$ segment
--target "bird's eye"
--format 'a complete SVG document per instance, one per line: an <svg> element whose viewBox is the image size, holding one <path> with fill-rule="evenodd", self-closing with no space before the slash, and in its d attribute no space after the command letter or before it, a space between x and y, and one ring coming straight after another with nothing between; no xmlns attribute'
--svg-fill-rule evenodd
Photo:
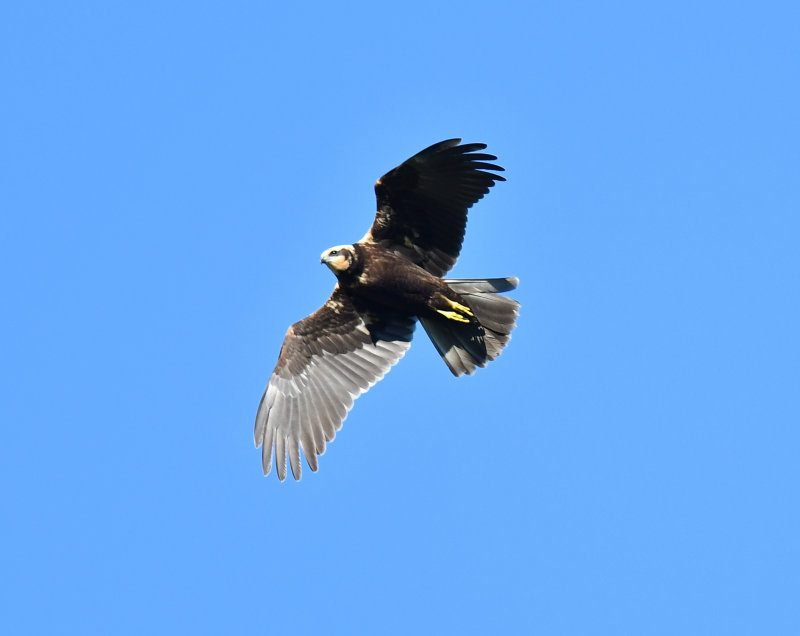
<svg viewBox="0 0 800 636"><path fill-rule="evenodd" d="M329 254L329 255L333 256L338 254L338 250L331 250Z"/></svg>

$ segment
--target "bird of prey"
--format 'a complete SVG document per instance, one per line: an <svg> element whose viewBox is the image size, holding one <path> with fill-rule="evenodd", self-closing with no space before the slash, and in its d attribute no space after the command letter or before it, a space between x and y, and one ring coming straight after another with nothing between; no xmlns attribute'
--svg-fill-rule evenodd
<svg viewBox="0 0 800 636"><path fill-rule="evenodd" d="M383 377L408 349L418 319L453 375L471 374L496 358L507 343L517 319L519 303L498 293L514 289L519 281L515 277L484 279L445 279L441 277L454 266L461 250L469 208L484 196L497 181L504 181L493 155L482 153L486 144L460 144L461 139L451 139L429 146L380 178L375 185L377 212L372 227L362 239L351 245L336 246L323 252L320 259L338 279L332 294L319 310L289 327L276 364L258 408L254 431L256 447L262 446L262 465L265 476L271 471L273 456L280 481L287 476L287 454L294 479L301 479L300 445L311 471L318 470L318 458L339 429L355 399Z"/></svg>

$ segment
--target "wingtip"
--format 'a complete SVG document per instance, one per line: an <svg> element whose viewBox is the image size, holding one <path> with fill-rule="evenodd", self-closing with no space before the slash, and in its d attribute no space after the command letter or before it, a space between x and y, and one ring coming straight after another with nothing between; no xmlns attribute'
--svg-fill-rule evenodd
<svg viewBox="0 0 800 636"><path fill-rule="evenodd" d="M425 148L411 158L417 157L421 158L423 156L447 150L457 146L461 143L461 138L451 138L433 144Z"/></svg>

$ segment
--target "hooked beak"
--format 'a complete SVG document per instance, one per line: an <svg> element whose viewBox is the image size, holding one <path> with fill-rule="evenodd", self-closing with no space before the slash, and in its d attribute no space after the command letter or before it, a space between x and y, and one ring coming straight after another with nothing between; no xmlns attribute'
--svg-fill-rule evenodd
<svg viewBox="0 0 800 636"><path fill-rule="evenodd" d="M333 266L333 261L335 257L330 255L327 250L321 255L320 259L320 263L328 267L331 271L335 273L335 270Z"/></svg>

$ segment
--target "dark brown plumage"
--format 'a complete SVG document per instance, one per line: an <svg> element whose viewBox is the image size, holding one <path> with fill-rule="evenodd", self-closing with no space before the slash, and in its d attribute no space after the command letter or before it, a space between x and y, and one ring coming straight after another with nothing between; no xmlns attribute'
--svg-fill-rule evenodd
<svg viewBox="0 0 800 636"><path fill-rule="evenodd" d="M301 476L300 445L311 469L315 471L326 444L334 438L355 398L379 380L408 351L417 319L422 323L437 350L454 375L470 374L499 355L515 325L519 303L498 293L516 288L516 278L455 280L440 278L456 263L463 241L468 209L486 194L501 177L493 155L480 153L485 144L460 144L460 139L451 139L425 149L379 179L375 185L378 211L371 229L358 243L326 249L321 258L339 280L330 298L318 311L289 327L277 363L261 401L255 423L255 446L261 446L264 475L270 472L274 455L278 476L283 481L287 473L287 452L292 473L297 480Z"/></svg>

